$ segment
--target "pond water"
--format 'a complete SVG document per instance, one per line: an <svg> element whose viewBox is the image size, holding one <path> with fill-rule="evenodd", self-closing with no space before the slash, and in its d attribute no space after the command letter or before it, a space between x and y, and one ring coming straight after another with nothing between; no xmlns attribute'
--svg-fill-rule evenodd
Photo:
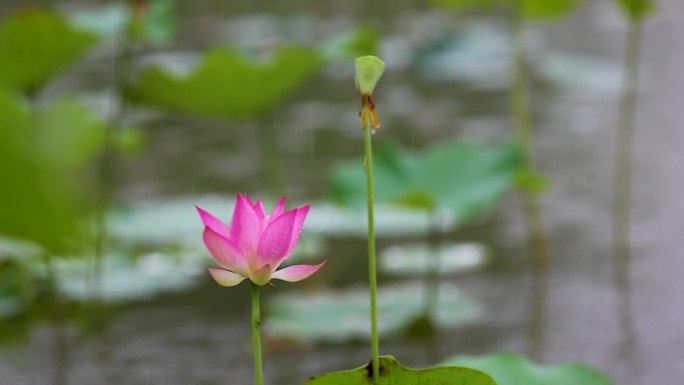
<svg viewBox="0 0 684 385"><path fill-rule="evenodd" d="M540 169L554 181L551 188L541 199L552 259L547 301L543 362L583 361L603 370L619 385L675 384L684 374L681 356L684 343L684 285L681 281L684 204L680 193L684 183L680 90L684 89L684 5L678 0L659 1L660 11L646 23L634 159L633 301L636 342L631 348L639 363L638 377L621 350L622 339L611 261L612 180L619 76L626 25L610 0L589 1L568 19L551 23L531 23L532 66L536 73L533 97L537 159ZM510 134L505 77L494 65L484 77L473 70L470 79L457 79L446 69L406 63L412 49L449 32L484 25L475 38L481 46L496 46L498 33L507 29L506 14L478 14L464 19L430 9L426 1L313 3L293 0L262 7L253 2L213 1L179 2L181 30L177 51L232 41L252 45L247 31L271 32L306 41L337 27L363 20L379 26L386 39L381 52L388 60L388 72L376 94L383 127L376 134L377 141L392 137L417 150L445 138L503 139ZM252 382L247 285L226 290L207 279L191 290L117 308L108 315L108 329L99 335L86 334L74 324L68 329L70 352L67 358L70 384L243 384ZM262 192L268 187L261 174L256 122L229 122L141 112L148 128L146 149L138 155L117 160L115 198L122 204L158 198L220 193L229 201L234 191ZM484 315L478 322L440 331L429 343L404 337L383 339L380 350L411 366L423 366L454 354L526 350L529 344L529 313L530 283L523 222L517 195L510 193L494 214L453 234L454 240L483 242L492 249L493 262L487 269L448 280L482 303ZM287 195L300 202L325 195L329 170L336 161L357 156L361 150L361 132L357 127L357 98L346 69L333 66L315 77L285 106L275 112L283 165L288 177ZM357 366L368 361L370 352L365 343L307 344L271 340L266 347L265 368L267 384L296 384L317 373ZM48 385L55 369L51 354L51 327L39 322L16 344L0 346L0 383L11 385ZM337 287L366 282L365 243L354 237L338 237L329 241L326 270L309 282L266 289L264 297L291 290L315 290L326 281ZM75 83L87 89L111 77L105 48L47 91L56 92ZM417 240L381 238L378 249ZM560 54L592 59L580 66ZM445 54L436 43L424 55ZM587 80L582 75L601 71L604 76ZM60 6L77 7L79 3L59 2ZM543 58L554 57L559 64L551 64ZM391 277L381 276L381 283L391 282Z"/></svg>

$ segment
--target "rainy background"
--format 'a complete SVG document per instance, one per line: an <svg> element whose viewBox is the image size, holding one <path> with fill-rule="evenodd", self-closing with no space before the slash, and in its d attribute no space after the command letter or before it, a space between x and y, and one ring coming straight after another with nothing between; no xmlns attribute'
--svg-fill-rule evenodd
<svg viewBox="0 0 684 385"><path fill-rule="evenodd" d="M358 119L359 99L353 80L353 58L375 53L388 64L374 95L382 126L374 136L380 289L381 354L392 354L408 366L423 367L446 362L484 367L502 384L675 384L683 377L684 311L681 247L683 233L681 95L684 85L684 3L678 0L495 1L462 0L364 1L37 1L2 0L0 8L0 381L3 385L130 384L241 384L251 382L248 285L228 289L215 284L205 270L214 264L201 241L202 226L193 206L198 203L228 222L236 192L265 198L269 207L283 194L289 205L312 203L301 240L290 261L328 261L320 272L299 284L279 283L263 291L265 378L269 384L297 384L316 374L359 366L369 361L363 138Z"/></svg>

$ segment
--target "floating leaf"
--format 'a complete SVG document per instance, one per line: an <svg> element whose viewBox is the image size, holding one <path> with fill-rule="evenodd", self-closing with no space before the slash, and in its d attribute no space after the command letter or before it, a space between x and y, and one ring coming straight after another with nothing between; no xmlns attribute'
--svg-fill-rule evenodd
<svg viewBox="0 0 684 385"><path fill-rule="evenodd" d="M466 367L449 366L435 367L428 369L409 369L398 363L393 356L380 356L379 361L379 374L378 385L497 385L495 381L487 374L479 370ZM313 377L307 381L304 385L365 385L372 384L372 367L370 363L355 369L325 374Z"/></svg>
<svg viewBox="0 0 684 385"><path fill-rule="evenodd" d="M114 210L108 214L108 224L112 237L127 244L157 245L181 244L198 247L203 247L197 236L202 230L202 226L193 207L197 204L214 213L226 221L230 220L232 195L225 194L221 196L204 196L168 198L138 202L132 205ZM367 216L365 212L333 205L329 202L320 201L311 203L311 209L305 223L302 242L307 243L306 238L323 235L328 236L367 236ZM430 226L429 214L423 211L379 204L376 208L376 235L381 236L394 236L419 235L428 233ZM310 254L313 249L296 247L294 253Z"/></svg>
<svg viewBox="0 0 684 385"><path fill-rule="evenodd" d="M425 210L445 209L450 211L459 223L469 220L494 206L506 189L510 187L521 164L521 159L518 147L512 143L495 146L468 142L455 142L438 145L425 151L416 153L405 150L391 142L377 148L374 160L376 188L375 193L376 201L393 203ZM361 160L343 163L335 169L332 181L333 197L342 203L353 206L363 206L366 198L365 180Z"/></svg>
<svg viewBox="0 0 684 385"><path fill-rule="evenodd" d="M34 92L44 85L51 78L81 56L95 42L95 38L92 34L74 28L58 14L48 10L29 9L16 12L0 24L0 85L28 92Z"/></svg>
<svg viewBox="0 0 684 385"><path fill-rule="evenodd" d="M316 51L303 47L289 46L283 48L268 61L261 61L246 56L235 50L227 48L216 48L206 53L198 66L188 76L178 76L157 66L148 67L140 73L138 81L128 87L128 93L133 100L187 113L225 118L250 118L265 112L284 100L298 86L316 71L321 63L319 55Z"/></svg>
<svg viewBox="0 0 684 385"><path fill-rule="evenodd" d="M313 232L329 236L350 236L367 237L367 213L362 210L358 210L352 207L342 207L326 202L314 202L307 220L307 230ZM431 219L429 213L420 210L379 203L375 205L375 231L377 237L399 237L413 235L423 235L429 233L431 226ZM449 229L453 224L449 223L445 230Z"/></svg>
<svg viewBox="0 0 684 385"><path fill-rule="evenodd" d="M355 288L342 291L318 291L311 293L280 294L269 301L267 308L268 315L264 324L264 331L272 336L305 340L320 340L337 342L354 339L367 339L370 334L369 326L368 293L367 288ZM399 333L408 329L413 321L421 316L424 310L424 287L416 283L382 286L378 294L379 331L380 335L390 335ZM463 294L451 284L441 284L439 300L435 322L439 326L448 327L472 321L479 315L479 308L475 302Z"/></svg>
<svg viewBox="0 0 684 385"><path fill-rule="evenodd" d="M540 75L563 91L572 95L577 95L584 100L591 97L602 96L613 96L619 94L622 88L621 68L617 63L593 57L585 56L550 53L541 61Z"/></svg>
<svg viewBox="0 0 684 385"><path fill-rule="evenodd" d="M542 366L531 362L519 354L507 353L499 353L485 356L456 356L443 362L442 365L460 365L475 368L489 373L496 381L500 385L612 385L612 381L600 372L586 365L575 363L552 366Z"/></svg>
<svg viewBox="0 0 684 385"><path fill-rule="evenodd" d="M92 299L95 294L108 302L118 302L148 299L159 293L179 291L189 288L205 275L204 266L196 259L180 258L160 253L150 253L135 259L122 254L110 254L105 256L102 261L102 281L98 283L98 290L92 291L92 259L73 259L62 261L56 264L57 282L59 290L65 297L75 300L82 301Z"/></svg>
<svg viewBox="0 0 684 385"><path fill-rule="evenodd" d="M486 265L489 260L488 250L482 245L475 243L463 243L459 244L445 244L435 250L426 244L422 244L399 246L393 246L382 251L380 267L384 273L403 276L423 276L438 267L437 275L448 275L476 270Z"/></svg>
<svg viewBox="0 0 684 385"><path fill-rule="evenodd" d="M84 191L84 181L76 180L80 169L98 150L101 143L103 127L72 99L61 99L51 105L34 112L29 110L8 95L0 92L0 153L3 157L0 167L0 179L2 183L0 190L0 233L14 237L31 240L54 251L62 250L68 241L78 234L79 221L85 205L81 195Z"/></svg>

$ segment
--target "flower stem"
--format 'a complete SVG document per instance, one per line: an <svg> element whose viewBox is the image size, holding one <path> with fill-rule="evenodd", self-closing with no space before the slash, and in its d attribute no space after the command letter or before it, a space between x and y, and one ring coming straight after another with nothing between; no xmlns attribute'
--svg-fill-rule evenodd
<svg viewBox="0 0 684 385"><path fill-rule="evenodd" d="M377 385L379 380L379 345L378 328L377 305L377 281L376 262L375 239L374 212L374 185L373 168L372 145L372 131L370 119L366 119L364 130L365 165L367 180L367 201L368 223L368 252L369 274L370 298L371 328L371 343L373 383Z"/></svg>
<svg viewBox="0 0 684 385"><path fill-rule="evenodd" d="M630 271L631 259L630 233L631 211L631 191L632 165L634 141L634 121L637 105L637 97L638 79L642 34L642 24L640 20L632 20L627 31L624 64L624 80L623 91L620 102L620 109L619 124L617 136L617 149L615 157L615 173L613 225L614 281L615 288L618 294L618 309L621 332L623 339L620 353L629 361L630 367L637 368L636 350L637 346L633 320L631 299L632 287ZM632 371L638 375L638 369Z"/></svg>
<svg viewBox="0 0 684 385"><path fill-rule="evenodd" d="M53 370L52 373L52 385L66 385L68 382L68 374L70 365L69 354L69 345L65 322L65 315L61 296L59 292L57 274L54 264L53 256L46 253L43 256L43 261L45 266L47 282L50 292L50 301L51 331L52 344L51 349Z"/></svg>
<svg viewBox="0 0 684 385"><path fill-rule="evenodd" d="M250 281L251 286L252 308L251 318L252 340L252 344L254 359L255 385L263 385L262 357L261 348L261 341L260 330L261 326L260 305L260 286Z"/></svg>
<svg viewBox="0 0 684 385"><path fill-rule="evenodd" d="M438 210L433 210L430 216L430 229L428 236L427 268L424 277L425 283L424 315L427 320L434 324L436 320L439 302L439 292L441 284L441 279L439 273L441 266L441 249L443 241L443 235L441 218Z"/></svg>
<svg viewBox="0 0 684 385"><path fill-rule="evenodd" d="M532 275L532 291L529 306L529 355L538 360L543 359L546 334L546 306L549 283L548 271L550 262L543 219L538 198L533 192L519 190L527 234L527 248L530 256ZM525 169L534 169L534 140L532 129L529 98L530 94L528 73L525 61L526 52L523 7L523 1L518 1L513 22L514 56L512 65L511 116L515 137L522 147Z"/></svg>

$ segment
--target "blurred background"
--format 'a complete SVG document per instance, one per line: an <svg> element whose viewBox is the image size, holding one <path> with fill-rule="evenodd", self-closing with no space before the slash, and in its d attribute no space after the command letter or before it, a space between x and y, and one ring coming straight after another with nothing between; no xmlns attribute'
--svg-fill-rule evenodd
<svg viewBox="0 0 684 385"><path fill-rule="evenodd" d="M265 373L268 384L297 384L321 372L355 367L368 361L365 194L358 94L354 88L353 58L376 53L388 64L374 96L382 126L375 134L378 247L380 262L381 351L414 368L434 365L452 356L515 352L545 366L581 361L593 380L562 382L567 373L539 383L636 385L677 382L684 374L681 358L684 335L683 260L680 255L683 230L681 96L684 85L684 3L678 0L492 1L465 0L331 1L286 0L277 2L224 0L38 1L2 0L0 10L0 384L235 384L251 382L248 285L225 289L215 284L205 270L214 264L201 242L202 227L193 205L201 205L228 223L237 191L265 198L269 210L280 195L288 196L288 207L311 202L312 209L292 261L328 261L321 272L299 284L280 283L264 291ZM513 372L513 360L500 367Z"/></svg>

